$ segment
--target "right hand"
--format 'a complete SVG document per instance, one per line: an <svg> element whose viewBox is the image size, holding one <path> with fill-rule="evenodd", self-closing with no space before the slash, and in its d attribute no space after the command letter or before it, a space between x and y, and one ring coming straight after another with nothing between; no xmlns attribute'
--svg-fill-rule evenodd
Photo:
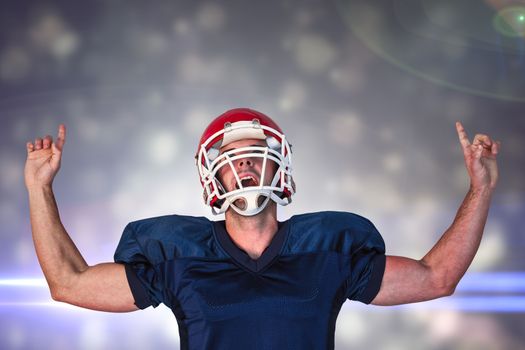
<svg viewBox="0 0 525 350"><path fill-rule="evenodd" d="M26 146L27 150L27 156L24 173L26 187L29 189L36 186L51 186L53 180L60 167L62 152L66 136L66 130L65 125L60 124L56 141L54 142L52 137L48 134L44 139L40 138L36 138L34 144L31 142L27 142Z"/></svg>
<svg viewBox="0 0 525 350"><path fill-rule="evenodd" d="M461 145L463 150L466 167L470 178L471 186L474 189L487 189L494 190L498 179L498 169L496 157L502 144L498 141L494 141L488 135L482 134L476 134L471 144L465 131L461 123L457 121L456 127Z"/></svg>

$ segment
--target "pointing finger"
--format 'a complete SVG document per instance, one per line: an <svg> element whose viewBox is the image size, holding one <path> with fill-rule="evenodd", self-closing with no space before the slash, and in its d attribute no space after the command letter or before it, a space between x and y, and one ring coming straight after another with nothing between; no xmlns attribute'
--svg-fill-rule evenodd
<svg viewBox="0 0 525 350"><path fill-rule="evenodd" d="M57 139L55 143L56 148L60 151L62 151L63 145L65 144L66 136L66 128L64 124L60 124L59 126Z"/></svg>
<svg viewBox="0 0 525 350"><path fill-rule="evenodd" d="M468 137L461 123L460 122L456 122L456 128L458 135L459 139L463 149L464 149L470 145L470 143L468 139Z"/></svg>

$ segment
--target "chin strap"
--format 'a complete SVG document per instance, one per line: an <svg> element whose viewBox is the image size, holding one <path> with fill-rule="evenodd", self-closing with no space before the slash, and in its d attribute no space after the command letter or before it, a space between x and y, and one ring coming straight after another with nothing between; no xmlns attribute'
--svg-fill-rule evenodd
<svg viewBox="0 0 525 350"><path fill-rule="evenodd" d="M226 202L233 209L239 214L245 216L253 216L263 211L269 202L271 194L269 193L272 191L266 191L262 192L259 190L254 191L248 191L235 196L229 197Z"/></svg>
<svg viewBox="0 0 525 350"><path fill-rule="evenodd" d="M276 203L285 206L292 202L290 198L281 198L274 192L270 190L261 192L258 188L257 190L247 192L236 195L223 200L222 204L217 210L217 206L211 206L212 212L215 215L224 214L228 208L231 207L239 214L245 216L253 216L263 211L270 201L270 199ZM240 207L234 203L238 200L245 206ZM261 197L265 197L265 199L259 204Z"/></svg>
<svg viewBox="0 0 525 350"><path fill-rule="evenodd" d="M212 206L212 212L216 215L224 213L230 207L239 214L245 216L253 216L261 212L268 204L271 198L276 197L271 190L263 191L256 189L256 190L243 192L238 195L227 197L219 208Z"/></svg>

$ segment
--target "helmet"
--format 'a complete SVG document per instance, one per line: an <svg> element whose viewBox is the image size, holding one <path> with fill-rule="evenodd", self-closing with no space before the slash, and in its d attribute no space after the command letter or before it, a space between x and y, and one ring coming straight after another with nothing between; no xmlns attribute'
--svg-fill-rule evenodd
<svg viewBox="0 0 525 350"><path fill-rule="evenodd" d="M246 216L256 215L266 207L270 199L281 205L291 204L291 197L295 190L295 185L292 178L291 146L280 128L271 118L260 112L246 108L235 108L227 111L211 122L202 135L200 140L195 158L200 178L204 191L203 195L205 203L211 207L213 214L222 214L231 206L237 213ZM262 158L262 173L258 184L244 182L240 177L234 164L243 159L253 159ZM217 175L221 167L229 167L235 177L236 185L235 189L228 191L226 185L221 182ZM266 141L266 145L253 145L240 147L220 153L221 148L233 142L245 139L257 139ZM270 183L264 181L265 169L273 161L276 165L276 171Z"/></svg>

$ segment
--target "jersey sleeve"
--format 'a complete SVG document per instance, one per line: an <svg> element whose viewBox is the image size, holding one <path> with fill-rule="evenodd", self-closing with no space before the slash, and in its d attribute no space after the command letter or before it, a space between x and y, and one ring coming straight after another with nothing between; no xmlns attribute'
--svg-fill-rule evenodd
<svg viewBox="0 0 525 350"><path fill-rule="evenodd" d="M373 224L369 220L362 218L366 221L356 230L351 231L353 236L350 255L350 274L346 281L346 298L362 302L366 304L371 303L379 291L384 273L386 260L384 242L380 234Z"/></svg>
<svg viewBox="0 0 525 350"><path fill-rule="evenodd" d="M120 241L117 247L114 257L115 262L124 264L129 285L135 300L135 305L141 309L144 309L150 306L157 307L163 300L164 281L161 273L157 266L151 262L143 251L143 248L137 238L135 223L129 223L125 228Z"/></svg>

